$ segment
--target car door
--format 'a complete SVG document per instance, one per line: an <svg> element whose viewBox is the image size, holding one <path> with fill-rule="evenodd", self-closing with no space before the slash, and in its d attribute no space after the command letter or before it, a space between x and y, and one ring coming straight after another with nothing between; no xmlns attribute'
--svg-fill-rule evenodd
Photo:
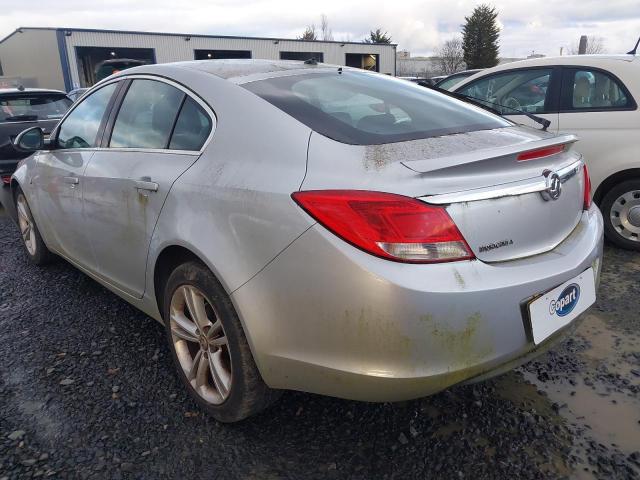
<svg viewBox="0 0 640 480"><path fill-rule="evenodd" d="M560 131L578 134L579 140L578 149L584 156L589 168L595 190L602 180L618 170L634 167L638 157L635 145L630 139L636 138L639 127L636 102L622 80L606 70L593 67L580 66L563 68L559 121Z"/></svg>
<svg viewBox="0 0 640 480"><path fill-rule="evenodd" d="M215 117L209 108L189 91L171 81L150 77L133 77L127 81L126 91L119 106L115 107L108 122L102 148L96 152L85 172L84 206L85 212L85 227L97 259L100 276L115 287L132 296L141 297L144 292L147 254L153 230L167 195L174 181L196 161L205 142L212 132Z"/></svg>
<svg viewBox="0 0 640 480"><path fill-rule="evenodd" d="M75 107L56 129L53 133L53 148L38 154L36 173L33 180L38 204L38 224L49 247L81 266L95 271L95 261L85 226L82 202L84 183L84 172L99 143L109 109L119 84L113 82L93 92Z"/></svg>
<svg viewBox="0 0 640 480"><path fill-rule="evenodd" d="M455 92L468 96L485 104L497 110L513 122L530 126L536 128L540 128L539 124L518 111L523 111L549 120L551 124L548 130L556 132L558 128L558 119L557 106L560 75L559 70L554 67L533 67L531 68L521 68L489 74L455 89Z"/></svg>

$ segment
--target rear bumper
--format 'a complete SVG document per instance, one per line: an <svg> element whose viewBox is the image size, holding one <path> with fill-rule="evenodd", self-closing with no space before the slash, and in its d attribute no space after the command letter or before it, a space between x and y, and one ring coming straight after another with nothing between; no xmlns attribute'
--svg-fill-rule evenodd
<svg viewBox="0 0 640 480"><path fill-rule="evenodd" d="M242 320L258 366L266 383L272 387L300 390L346 398L370 401L388 401L409 399L431 394L461 382L485 378L511 368L539 354L564 337L575 327L576 320L537 346L533 342L527 315L523 313L523 305L533 296L551 289L584 271L602 256L602 216L594 206L589 212L584 212L576 229L552 251L525 259L489 264L478 260L434 265L409 265L382 260L355 249L317 225L308 230L249 282L233 293L232 297Z"/></svg>

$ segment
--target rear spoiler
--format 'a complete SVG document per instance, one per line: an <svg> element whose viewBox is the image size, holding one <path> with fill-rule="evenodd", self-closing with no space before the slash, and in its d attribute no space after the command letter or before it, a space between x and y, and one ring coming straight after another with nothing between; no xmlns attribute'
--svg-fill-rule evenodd
<svg viewBox="0 0 640 480"><path fill-rule="evenodd" d="M511 156L534 150L560 145L571 145L579 140L575 134L561 134L551 138L501 147L494 147L443 157L438 157L429 159L408 161L400 162L403 166L418 173L424 173L449 167L453 165L458 166L476 162L482 160ZM490 152L490 156L486 155Z"/></svg>

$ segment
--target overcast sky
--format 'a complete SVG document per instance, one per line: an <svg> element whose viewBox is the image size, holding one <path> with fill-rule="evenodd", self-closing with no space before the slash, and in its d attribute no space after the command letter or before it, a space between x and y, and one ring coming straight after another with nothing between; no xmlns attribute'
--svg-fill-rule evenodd
<svg viewBox="0 0 640 480"><path fill-rule="evenodd" d="M410 0L381 2L352 0L325 0L319 3L290 0L257 1L253 0L121 0L99 1L93 0L0 0L0 38L20 27L36 26L93 28L248 36L262 36L292 38L299 36L307 24L319 24L321 13L327 15L335 40L361 41L369 31L379 27L386 30L400 49L408 49L415 55L432 53L441 42L459 34L460 26L479 1L463 0L414 1ZM523 57L533 52L557 56L561 47L570 48L582 34L602 36L609 53L622 53L631 49L640 35L640 0L503 0L490 2L498 9L501 28L501 57Z"/></svg>

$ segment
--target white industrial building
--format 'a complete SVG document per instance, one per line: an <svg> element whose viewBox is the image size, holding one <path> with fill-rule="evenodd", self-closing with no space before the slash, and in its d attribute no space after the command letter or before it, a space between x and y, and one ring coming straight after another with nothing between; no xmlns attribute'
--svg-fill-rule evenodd
<svg viewBox="0 0 640 480"><path fill-rule="evenodd" d="M18 29L0 41L0 76L19 80L26 86L67 90L94 85L96 69L104 60L121 58L140 60L150 63L163 63L176 61L239 58L302 60L313 58L320 62L357 67L392 75L396 75L396 44L371 44L356 42L324 41L307 41L290 39L243 37L85 29L57 28L23 28Z"/></svg>

